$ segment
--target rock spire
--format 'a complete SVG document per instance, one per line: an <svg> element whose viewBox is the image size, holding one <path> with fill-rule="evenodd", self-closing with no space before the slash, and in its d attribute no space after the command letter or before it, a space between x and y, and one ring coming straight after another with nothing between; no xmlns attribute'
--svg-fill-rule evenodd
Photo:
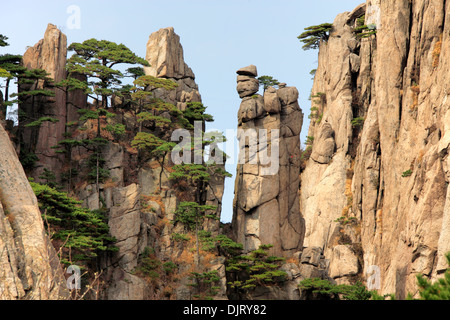
<svg viewBox="0 0 450 320"><path fill-rule="evenodd" d="M236 174L234 208L232 227L236 240L244 245L245 251L257 249L261 244L272 244L274 254L287 256L302 249L304 230L304 223L299 210L298 190L299 186L300 144L299 136L303 120L303 114L298 103L298 90L294 87L288 87L284 84L280 84L278 89L269 86L262 97L259 93L259 83L257 79L257 68L253 65L237 70L237 91L242 100L238 113L238 138L240 142L239 161Z"/></svg>

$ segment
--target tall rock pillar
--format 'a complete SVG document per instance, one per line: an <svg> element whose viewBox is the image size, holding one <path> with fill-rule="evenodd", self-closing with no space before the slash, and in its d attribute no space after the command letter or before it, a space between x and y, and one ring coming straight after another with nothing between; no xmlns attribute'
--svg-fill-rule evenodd
<svg viewBox="0 0 450 320"><path fill-rule="evenodd" d="M20 109L26 113L27 118L20 119L21 125L21 157L28 157L33 154L37 156L37 161L34 166L30 168L26 168L29 174L36 179L41 175L44 169L54 171L58 176L63 161L62 156L57 154L51 147L57 145L59 141L64 140L64 133L66 129L67 113L66 92L42 81L38 81L31 85L21 85L20 90L40 90L45 89L54 91L55 97L38 97L30 98L20 103ZM29 48L23 55L23 65L29 69L42 69L46 71L55 83L65 79L66 75L67 45L67 37L55 26L49 23L44 36L35 46ZM25 125L42 117L50 117L59 121L55 122L44 122L38 127L27 128Z"/></svg>
<svg viewBox="0 0 450 320"><path fill-rule="evenodd" d="M237 71L237 90L242 101L238 114L239 161L236 176L233 220L232 224L234 236L238 242L242 243L246 251L257 249L262 244L272 244L272 254L287 256L302 249L304 233L304 223L300 214L298 193L299 183L300 153L300 142L299 135L302 127L303 115L298 103L298 90L294 87L288 87L284 84L280 84L278 90L270 86L265 92L264 96L258 95L259 83L257 79L257 70L255 66L248 66Z"/></svg>

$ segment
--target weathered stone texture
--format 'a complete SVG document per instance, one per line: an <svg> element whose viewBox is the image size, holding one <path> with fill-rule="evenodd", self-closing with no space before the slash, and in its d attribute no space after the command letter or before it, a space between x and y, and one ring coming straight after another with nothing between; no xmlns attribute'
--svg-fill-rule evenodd
<svg viewBox="0 0 450 320"><path fill-rule="evenodd" d="M362 275L374 264L381 269L381 293L395 293L402 299L409 292L416 292L416 274L420 273L435 278L447 267L444 254L450 250L448 196L448 123L449 115L447 104L449 57L449 3L444 1L370 1L351 12L337 15L329 42L320 46L319 61L312 94L323 93L327 99L313 99L312 107L318 107L322 121L312 121L308 135L314 137L312 154L301 177L301 211L306 221L305 245L325 247L324 255L330 260L331 276L343 280L342 275L351 277L356 271ZM352 32L356 20L365 12L366 23L376 26L376 35L358 41ZM349 241L361 247L361 251L344 249L341 244ZM364 123L359 127L350 121L356 118L364 118ZM351 263L341 266L342 257ZM360 266L358 272L356 259Z"/></svg>
<svg viewBox="0 0 450 320"><path fill-rule="evenodd" d="M0 185L0 299L8 300L25 299L62 299L67 297L64 290L65 280L59 265L59 260L51 262L51 259L58 259L46 234L36 198L9 138L2 126L0 127Z"/></svg>
<svg viewBox="0 0 450 320"><path fill-rule="evenodd" d="M268 88L263 96L257 94L259 87L256 67L252 65L237 71L237 89L239 96L243 99L238 112L238 139L240 143L240 151L236 177L233 222L233 230L236 240L244 245L246 251L258 249L261 244L272 244L274 254L287 256L296 251L301 250L304 233L304 223L299 211L298 190L299 185L300 147L299 135L303 119L303 115L298 103L298 92L296 88L282 86L277 90L272 87Z"/></svg>

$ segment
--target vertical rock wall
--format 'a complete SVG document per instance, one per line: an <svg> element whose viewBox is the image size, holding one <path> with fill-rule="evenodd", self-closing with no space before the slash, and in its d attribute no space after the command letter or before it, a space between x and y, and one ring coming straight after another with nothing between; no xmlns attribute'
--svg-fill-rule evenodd
<svg viewBox="0 0 450 320"><path fill-rule="evenodd" d="M46 299L60 299L66 297L64 289L65 285L65 280L59 265L59 260L54 254L54 250L46 234L37 201L9 138L3 127L0 126L0 258L0 300L33 299L39 300Z"/></svg>
<svg viewBox="0 0 450 320"><path fill-rule="evenodd" d="M305 246L325 247L324 254L330 261L330 275L340 282L347 282L357 275L367 278L374 265L380 269L381 293L396 293L399 298L404 298L408 292L416 293L416 275L420 273L435 279L446 269L444 254L450 250L448 208L448 88L449 50L449 3L443 0L391 1L370 0L352 11L338 15L334 22L329 41L320 45L319 62L312 91L312 107L318 109L317 118L313 118L308 135L314 137L311 156L301 177L301 210L306 222ZM358 19L365 14L365 24L376 26L376 34L367 38L357 39L353 31Z"/></svg>

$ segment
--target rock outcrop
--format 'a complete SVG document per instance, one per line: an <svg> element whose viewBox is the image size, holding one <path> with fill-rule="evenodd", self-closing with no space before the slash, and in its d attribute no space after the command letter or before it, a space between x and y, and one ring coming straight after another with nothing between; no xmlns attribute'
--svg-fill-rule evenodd
<svg viewBox="0 0 450 320"><path fill-rule="evenodd" d="M239 96L243 99L238 112L238 138L240 142L239 161L236 177L235 188L234 211L232 226L236 241L242 243L246 251L258 249L261 244L273 244L272 250L274 254L288 256L301 249L304 235L304 223L299 210L298 190L299 186L300 144L299 135L302 127L303 115L298 103L298 92L296 88L281 84L278 90L272 87L268 88L263 96L257 94L259 87L256 66L248 66L237 71L237 89Z"/></svg>
<svg viewBox="0 0 450 320"><path fill-rule="evenodd" d="M20 109L30 116L21 120L20 145L21 159L34 154L37 158L36 164L27 169L28 175L39 181L39 177L45 169L52 171L56 174L58 179L63 162L63 157L50 147L57 145L64 137L67 122L76 121L79 116L76 110L86 105L86 96L77 90L68 92L61 88L56 88L55 84L66 78L67 44L67 37L55 25L49 24L47 28L43 39L24 53L22 64L29 69L42 69L48 73L48 77L52 79L52 84L39 80L32 84L22 84L18 90L49 90L54 93L54 97L39 96L28 98L20 104ZM26 125L42 117L49 117L56 120L42 122L41 126L31 127L26 127Z"/></svg>
<svg viewBox="0 0 450 320"><path fill-rule="evenodd" d="M33 299L37 300L48 299L62 299L67 297L65 278L59 265L59 260L46 234L38 203L8 135L2 126L0 126L0 145L1 149L0 156L0 300Z"/></svg>
<svg viewBox="0 0 450 320"><path fill-rule="evenodd" d="M306 223L305 247L323 247L326 258L330 260L330 274L339 282L348 282L358 274L367 277L375 265L380 269L380 292L386 294L395 293L399 299L417 291L416 274L423 274L431 278L437 278L447 267L444 254L450 250L448 149L449 141L447 88L449 63L449 3L445 1L386 1L368 0L366 4L358 6L353 12L340 14L335 19L328 43L320 45L319 62L312 91L312 105L320 116L312 119L308 135L314 137L311 156L301 176L301 211ZM361 16L366 24L376 28L376 33L366 38L358 38L353 31Z"/></svg>
<svg viewBox="0 0 450 320"><path fill-rule="evenodd" d="M145 67L145 74L160 78L170 79L178 83L178 87L169 93L163 90L158 90L155 94L156 97L161 98L166 101L174 104L181 110L185 110L187 102L201 102L201 96L198 90L198 86L195 82L195 76L192 70L186 63L184 59L184 52L180 42L180 38L174 31L173 27L161 29L151 34L148 41L147 46L146 60L150 63L150 67Z"/></svg>

